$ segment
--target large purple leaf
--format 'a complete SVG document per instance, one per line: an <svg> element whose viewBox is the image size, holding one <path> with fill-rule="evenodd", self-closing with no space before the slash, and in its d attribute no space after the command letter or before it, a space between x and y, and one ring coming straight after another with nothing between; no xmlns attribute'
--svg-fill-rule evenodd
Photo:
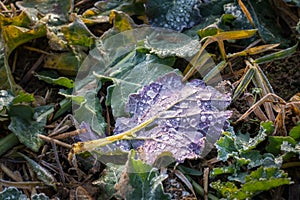
<svg viewBox="0 0 300 200"><path fill-rule="evenodd" d="M206 155L218 139L226 121L231 115L231 111L224 111L230 102L230 96L221 93L212 87L206 86L204 82L200 80L194 80L190 82L182 83L182 76L175 73L169 73L156 81L144 87L136 94L130 95L126 109L132 116L128 118L122 117L116 120L115 135L133 130L131 137L134 136L134 140L131 140L131 144L134 148L138 148L142 149L143 154L142 158L149 164L153 164L157 157L163 153L167 152L171 153L178 162L182 162L186 158L191 159ZM123 141L118 144L125 149L130 148L129 143Z"/></svg>

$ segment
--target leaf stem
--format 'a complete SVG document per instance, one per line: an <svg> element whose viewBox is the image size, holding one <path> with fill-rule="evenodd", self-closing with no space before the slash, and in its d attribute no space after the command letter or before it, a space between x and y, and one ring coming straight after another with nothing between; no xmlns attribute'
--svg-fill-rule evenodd
<svg viewBox="0 0 300 200"><path fill-rule="evenodd" d="M127 139L135 136L135 133L144 128L154 121L157 117L158 116L156 116L147 120L135 127L129 130L119 134L110 136L96 140L89 141L85 142L80 142L73 144L72 151L72 153L76 154L81 152L88 151L92 150L98 147L104 146L120 140Z"/></svg>

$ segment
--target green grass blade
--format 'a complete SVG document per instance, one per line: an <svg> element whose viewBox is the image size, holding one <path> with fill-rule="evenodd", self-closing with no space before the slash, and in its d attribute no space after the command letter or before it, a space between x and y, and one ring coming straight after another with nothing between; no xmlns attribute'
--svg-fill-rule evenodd
<svg viewBox="0 0 300 200"><path fill-rule="evenodd" d="M291 55L295 52L296 52L298 46L298 42L297 44L291 47L280 51L275 53L269 54L259 58L254 61L255 63L260 64L267 62L270 62L275 60L284 58Z"/></svg>
<svg viewBox="0 0 300 200"><path fill-rule="evenodd" d="M228 63L226 61L222 61L211 70L203 77L203 81L207 83L210 80L216 75L220 73L220 71L224 69L227 65Z"/></svg>
<svg viewBox="0 0 300 200"><path fill-rule="evenodd" d="M233 96L233 100L234 100L240 96L244 90L245 90L252 79L254 75L255 71L255 69L254 68L250 68L246 73L236 89Z"/></svg>
<svg viewBox="0 0 300 200"><path fill-rule="evenodd" d="M254 84L257 88L261 88L262 92L261 97L265 96L270 93L274 93L273 89L268 79L262 70L257 64L253 63L255 67L256 72L254 75L253 79L252 79ZM275 120L275 116L273 112L271 103L264 102L266 103L263 104L269 120L273 121ZM273 98L269 99L272 100Z"/></svg>

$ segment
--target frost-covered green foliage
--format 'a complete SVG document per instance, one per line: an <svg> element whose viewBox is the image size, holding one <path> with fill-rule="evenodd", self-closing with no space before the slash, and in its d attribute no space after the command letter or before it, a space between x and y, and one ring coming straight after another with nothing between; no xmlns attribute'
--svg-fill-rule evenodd
<svg viewBox="0 0 300 200"><path fill-rule="evenodd" d="M232 164L224 165L223 167L215 168L211 171L211 176L215 177L222 174L227 175L228 181L223 182L220 180L210 183L211 187L218 191L222 196L231 199L245 199L250 198L264 191L284 185L293 183L292 182L287 173L280 169L282 162L282 156L275 157L273 154L267 152L263 153L257 149L258 145L266 140L266 138L275 130L271 122L262 122L259 133L253 139L247 134L243 134L241 133L237 134L232 130L225 132L223 138L222 136L216 144L218 151L218 158L224 162L229 162Z"/></svg>
<svg viewBox="0 0 300 200"><path fill-rule="evenodd" d="M7 200L27 200L30 198L27 198L25 194L24 194L16 188L14 187L7 187L1 192L0 193L0 199ZM34 200L49 200L49 197L44 194L45 193L41 193L39 194L35 194L31 196L31 199Z"/></svg>

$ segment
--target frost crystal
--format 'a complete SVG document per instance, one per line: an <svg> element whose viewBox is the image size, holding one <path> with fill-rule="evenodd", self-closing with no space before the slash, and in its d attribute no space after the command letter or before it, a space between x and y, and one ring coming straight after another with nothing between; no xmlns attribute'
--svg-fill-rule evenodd
<svg viewBox="0 0 300 200"><path fill-rule="evenodd" d="M118 118L116 121L115 135L129 130L148 120L154 119L152 122L135 133L137 140L131 141L131 145L135 148L143 148L144 158L147 163L152 164L161 153L166 152L170 152L178 162L182 162L187 158L191 159L196 158L208 152L219 137L226 121L231 115L231 111L224 111L230 102L230 96L220 93L212 87L206 86L204 82L200 80L195 80L185 83L182 82L182 76L173 73L169 73L156 81L142 88L138 93L130 95L126 110L131 114L131 118ZM125 141L121 142L123 148L130 145L124 145Z"/></svg>
<svg viewBox="0 0 300 200"><path fill-rule="evenodd" d="M175 30L180 31L185 28L189 28L193 26L200 21L200 14L198 9L198 5L200 1L196 0L167 0L163 1L155 0L151 0L146 2L146 11L150 21L151 25L157 27L161 27Z"/></svg>

